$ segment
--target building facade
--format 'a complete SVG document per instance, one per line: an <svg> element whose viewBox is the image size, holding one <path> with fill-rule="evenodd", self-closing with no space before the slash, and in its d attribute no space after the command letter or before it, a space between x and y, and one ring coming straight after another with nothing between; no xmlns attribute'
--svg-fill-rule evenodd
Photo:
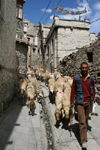
<svg viewBox="0 0 100 150"><path fill-rule="evenodd" d="M30 21L25 19L24 21L23 19L24 24L27 24L27 38L29 43L28 47L27 60L27 66L32 65L32 66L35 65L33 66L37 65L38 55L38 38L37 34L39 30L39 26L37 25L35 25L31 22Z"/></svg>
<svg viewBox="0 0 100 150"><path fill-rule="evenodd" d="M18 72L23 73L25 73L27 69L27 59L28 47L29 43L27 37L27 23L24 23L23 18L23 6L26 1L27 0L17 0L16 13L16 52L18 64Z"/></svg>
<svg viewBox="0 0 100 150"><path fill-rule="evenodd" d="M79 21L81 20L65 20L59 19L59 17L58 16L54 16L54 21L47 36L47 38L45 42L45 56L46 66L47 70L52 71L57 71L57 64L59 64L60 60L65 56L77 51L78 49L85 45L89 45L91 42L95 41L96 37L96 35L89 32L90 26L89 20Z"/></svg>
<svg viewBox="0 0 100 150"><path fill-rule="evenodd" d="M15 49L15 45L16 41L15 42L16 28L16 0L0 0L0 115L9 105L9 104L12 100L15 95L17 88L18 77L17 70L18 65L17 62Z"/></svg>

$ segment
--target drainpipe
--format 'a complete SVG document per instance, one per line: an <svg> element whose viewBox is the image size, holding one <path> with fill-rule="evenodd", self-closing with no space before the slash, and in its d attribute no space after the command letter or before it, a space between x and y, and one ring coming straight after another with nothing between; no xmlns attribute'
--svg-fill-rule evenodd
<svg viewBox="0 0 100 150"><path fill-rule="evenodd" d="M30 65L31 67L32 57L32 43L30 46Z"/></svg>
<svg viewBox="0 0 100 150"><path fill-rule="evenodd" d="M54 68L56 74L57 71L57 47L58 49L57 42L57 30L56 30L55 43L55 49L54 62Z"/></svg>
<svg viewBox="0 0 100 150"><path fill-rule="evenodd" d="M56 74L57 70L57 59L58 45L58 39L57 38L58 34L57 36L58 32L57 34L58 31L56 27L55 33L56 31L55 36L55 49L54 62L54 70ZM54 24L56 24L56 20L59 20L59 16L55 15L53 18L54 22Z"/></svg>

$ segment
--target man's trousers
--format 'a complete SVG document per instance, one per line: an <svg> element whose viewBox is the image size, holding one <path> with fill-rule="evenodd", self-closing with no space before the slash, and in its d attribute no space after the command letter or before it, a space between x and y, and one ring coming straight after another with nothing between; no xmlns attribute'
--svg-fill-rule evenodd
<svg viewBox="0 0 100 150"><path fill-rule="evenodd" d="M89 116L90 108L91 106L89 101L88 103L82 104L84 105L80 104L77 104L78 117L79 125L79 129L81 141L81 145L84 141L87 141L87 125Z"/></svg>

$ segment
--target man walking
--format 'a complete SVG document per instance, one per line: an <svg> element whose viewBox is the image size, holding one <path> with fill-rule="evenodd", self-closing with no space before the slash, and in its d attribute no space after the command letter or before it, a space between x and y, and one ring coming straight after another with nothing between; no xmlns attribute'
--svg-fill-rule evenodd
<svg viewBox="0 0 100 150"><path fill-rule="evenodd" d="M71 102L71 107L73 107L74 103L74 98L75 96L75 100L77 105L78 114L79 128L80 136L82 147L83 148L87 148L87 126L89 115L90 110L94 100L95 94L95 88L94 81L93 77L88 74L88 70L89 68L87 63L86 62L82 62L84 63L81 63L80 68L81 72L78 76L77 74L73 79L73 82L71 92L71 97L70 104Z"/></svg>

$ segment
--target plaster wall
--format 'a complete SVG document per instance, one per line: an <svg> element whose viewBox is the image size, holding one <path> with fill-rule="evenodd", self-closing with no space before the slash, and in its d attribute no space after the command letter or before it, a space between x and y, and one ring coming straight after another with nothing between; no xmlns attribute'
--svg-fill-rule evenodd
<svg viewBox="0 0 100 150"><path fill-rule="evenodd" d="M16 0L1 0L1 7L3 12L1 12L2 20L0 20L0 66L1 64L0 73L0 113L2 113L4 109L6 109L9 105L9 104L12 100L15 95L17 87L18 78L17 69L18 65L16 57L15 46L16 27Z"/></svg>

